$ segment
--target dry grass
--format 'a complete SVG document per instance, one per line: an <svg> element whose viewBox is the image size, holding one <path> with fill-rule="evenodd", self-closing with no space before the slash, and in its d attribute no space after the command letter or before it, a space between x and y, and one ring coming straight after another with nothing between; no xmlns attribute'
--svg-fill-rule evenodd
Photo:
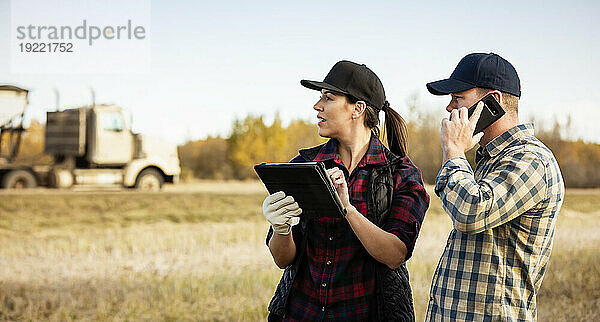
<svg viewBox="0 0 600 322"><path fill-rule="evenodd" d="M260 206L264 193L253 183L217 183L218 190L210 192L210 185L200 185L196 191L193 187L157 194L141 194L133 192L91 193L0 193L0 320L205 320L212 321L265 320L266 307L281 273L275 266L264 244L264 236L267 226L260 212ZM568 195L561 215L550 267L538 298L540 320L600 320L600 234L600 194L596 191L591 192L579 191ZM437 198L433 198L417 247L409 264L418 320L424 317L431 278L450 228L449 220L443 215Z"/></svg>
<svg viewBox="0 0 600 322"><path fill-rule="evenodd" d="M258 318L264 314L264 299L271 295L266 285L271 284L278 273L266 259L268 255L259 236L263 234L266 225L256 222L236 222L232 223L179 224L163 223L103 229L102 231L87 230L61 233L57 229L35 234L3 250L3 265L0 271L0 303L4 302L5 318L38 319L42 317L59 320L70 319L132 319L169 320L173 319L228 320L232 317Z"/></svg>

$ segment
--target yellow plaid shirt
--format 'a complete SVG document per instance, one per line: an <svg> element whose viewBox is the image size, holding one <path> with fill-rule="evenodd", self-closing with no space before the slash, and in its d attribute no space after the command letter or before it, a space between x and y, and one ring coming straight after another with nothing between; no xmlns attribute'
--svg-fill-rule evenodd
<svg viewBox="0 0 600 322"><path fill-rule="evenodd" d="M565 188L560 170L553 153L534 136L533 124L520 124L497 137L477 152L477 167L474 174L466 158L456 158L446 161L436 179L435 193L440 197L444 209L452 219L454 227L450 234L434 275L431 288L427 316L428 321L474 320L479 321L531 321L537 319L536 296L548 264L552 246L557 217L564 198Z"/></svg>

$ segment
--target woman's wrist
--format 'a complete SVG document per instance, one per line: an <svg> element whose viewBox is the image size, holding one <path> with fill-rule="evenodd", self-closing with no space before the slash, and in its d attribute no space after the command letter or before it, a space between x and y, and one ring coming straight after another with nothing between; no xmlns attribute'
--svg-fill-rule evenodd
<svg viewBox="0 0 600 322"><path fill-rule="evenodd" d="M344 208L345 209L345 213L344 217L348 218L348 215L354 215L354 214L359 211L351 204Z"/></svg>

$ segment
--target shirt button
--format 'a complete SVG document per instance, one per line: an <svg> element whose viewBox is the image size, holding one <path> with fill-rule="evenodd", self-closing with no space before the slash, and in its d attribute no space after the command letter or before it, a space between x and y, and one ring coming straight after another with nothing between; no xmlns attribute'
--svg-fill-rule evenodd
<svg viewBox="0 0 600 322"><path fill-rule="evenodd" d="M323 306L321 309L321 311L325 312L323 311L325 311L325 307Z"/></svg>
<svg viewBox="0 0 600 322"><path fill-rule="evenodd" d="M335 238L332 236L330 236L329 239L331 241Z"/></svg>
<svg viewBox="0 0 600 322"><path fill-rule="evenodd" d="M322 283L321 285L322 287L326 287L327 285L327 283Z"/></svg>
<svg viewBox="0 0 600 322"><path fill-rule="evenodd" d="M326 265L331 265L332 263L332 262L328 260L326 263Z"/></svg>

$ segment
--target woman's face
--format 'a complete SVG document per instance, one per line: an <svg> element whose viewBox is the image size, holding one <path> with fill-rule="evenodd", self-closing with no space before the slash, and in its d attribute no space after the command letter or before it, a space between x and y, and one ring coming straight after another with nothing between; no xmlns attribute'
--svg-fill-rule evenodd
<svg viewBox="0 0 600 322"><path fill-rule="evenodd" d="M321 90L321 97L316 103L313 108L317 111L318 125L319 128L318 133L321 137L335 138L337 139L344 135L351 127L353 107L347 100L343 94L336 94L333 92L326 90Z"/></svg>

